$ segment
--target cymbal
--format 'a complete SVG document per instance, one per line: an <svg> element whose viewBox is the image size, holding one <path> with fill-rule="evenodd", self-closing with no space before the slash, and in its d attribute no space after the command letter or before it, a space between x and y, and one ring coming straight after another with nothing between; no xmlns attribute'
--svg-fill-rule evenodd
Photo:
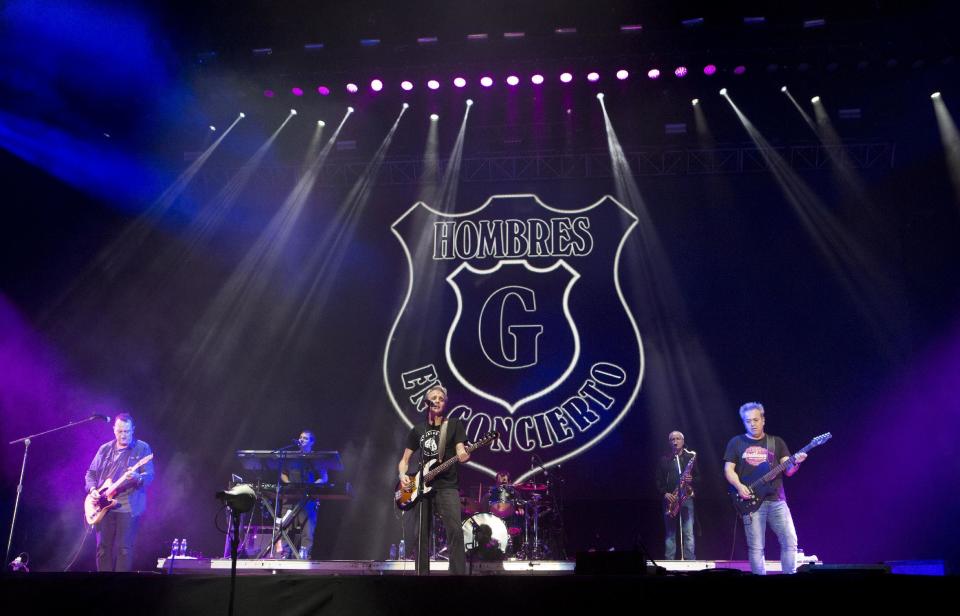
<svg viewBox="0 0 960 616"><path fill-rule="evenodd" d="M542 483L538 483L528 482L529 483L516 484L514 487L519 490L526 491L547 491L547 485Z"/></svg>

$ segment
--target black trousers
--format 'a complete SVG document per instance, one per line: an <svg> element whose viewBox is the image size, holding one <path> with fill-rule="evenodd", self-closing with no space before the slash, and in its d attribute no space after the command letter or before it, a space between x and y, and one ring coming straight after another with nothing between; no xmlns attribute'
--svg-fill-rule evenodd
<svg viewBox="0 0 960 616"><path fill-rule="evenodd" d="M130 571L132 566L133 550L139 524L139 516L133 516L128 513L117 513L112 511L107 513L97 526L96 532L97 546L96 551L97 571Z"/></svg>
<svg viewBox="0 0 960 616"><path fill-rule="evenodd" d="M434 507L440 515L445 531L450 573L456 575L466 575L466 563L463 532L461 525L461 506L459 492L456 488L439 488L432 491L421 500L416 513L420 518L419 534L416 566L419 574L424 575L429 573L429 549Z"/></svg>

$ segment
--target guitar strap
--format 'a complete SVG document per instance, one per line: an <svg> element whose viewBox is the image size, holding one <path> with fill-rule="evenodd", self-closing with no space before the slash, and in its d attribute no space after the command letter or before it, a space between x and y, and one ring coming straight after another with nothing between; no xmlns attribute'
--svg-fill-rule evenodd
<svg viewBox="0 0 960 616"><path fill-rule="evenodd" d="M444 457L447 434L448 426L449 422L446 418L442 421L439 438L437 462L438 464L442 462Z"/></svg>
<svg viewBox="0 0 960 616"><path fill-rule="evenodd" d="M774 462L771 468L776 466L779 462L776 457L775 444L774 446L773 440L768 433L766 436L766 446L767 450L771 452L774 458Z"/></svg>

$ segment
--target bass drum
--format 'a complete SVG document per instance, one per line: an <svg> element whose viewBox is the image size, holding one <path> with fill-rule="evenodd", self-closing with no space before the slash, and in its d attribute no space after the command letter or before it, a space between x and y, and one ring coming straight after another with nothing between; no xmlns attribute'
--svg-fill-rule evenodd
<svg viewBox="0 0 960 616"><path fill-rule="evenodd" d="M464 536L465 548L469 550L475 547L475 541L474 537L478 530L484 525L490 528L492 539L498 543L501 550L505 553L508 551L509 547L510 536L507 528L503 520L489 513L479 513L467 519L462 525Z"/></svg>

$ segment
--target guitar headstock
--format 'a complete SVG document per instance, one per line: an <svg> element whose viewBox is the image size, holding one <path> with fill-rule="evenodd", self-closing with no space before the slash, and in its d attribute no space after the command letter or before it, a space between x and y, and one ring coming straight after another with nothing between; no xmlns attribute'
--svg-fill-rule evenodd
<svg viewBox="0 0 960 616"><path fill-rule="evenodd" d="M811 441L811 447L821 445L825 443L832 438L832 433L828 432L815 437Z"/></svg>
<svg viewBox="0 0 960 616"><path fill-rule="evenodd" d="M499 432L495 430L487 433L481 438L476 441L475 444L484 444L499 438Z"/></svg>

